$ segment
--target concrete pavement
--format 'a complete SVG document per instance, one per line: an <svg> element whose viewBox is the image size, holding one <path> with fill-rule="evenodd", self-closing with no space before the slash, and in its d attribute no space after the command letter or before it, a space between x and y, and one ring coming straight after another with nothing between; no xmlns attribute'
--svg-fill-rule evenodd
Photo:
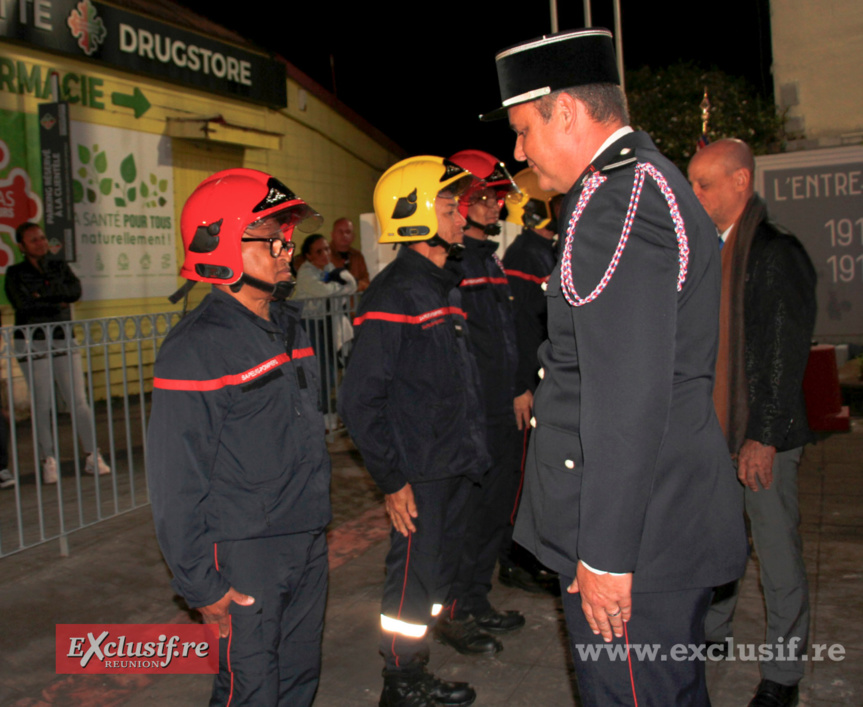
<svg viewBox="0 0 863 707"><path fill-rule="evenodd" d="M0 705L19 707L98 707L158 705L180 707L207 704L211 676L67 676L54 673L54 632L56 623L143 623L188 622L190 617L173 593L154 536L149 509L145 507L69 536L70 557L60 557L56 542L0 559ZM801 706L863 705L863 450L863 419L854 419L852 433L834 435L806 449L800 480L802 525L813 609L811 642L844 648L844 660L810 661L801 689ZM333 498L336 519L331 527L331 576L323 649L323 669L316 707L376 706L381 686L377 628L388 529L379 496L348 440L342 438L330 446L334 461ZM505 650L493 658L461 656L452 649L434 643L430 667L444 678L470 681L478 691L477 705L534 706L578 704L559 600L495 585L492 599L499 609L517 608L526 614L527 624L520 632L504 638ZM708 664L708 682L714 707L746 706L759 679L757 662L739 661ZM737 643L760 641L764 630L764 607L758 584L757 558L750 560L734 625ZM0 506L9 501L0 490Z"/></svg>

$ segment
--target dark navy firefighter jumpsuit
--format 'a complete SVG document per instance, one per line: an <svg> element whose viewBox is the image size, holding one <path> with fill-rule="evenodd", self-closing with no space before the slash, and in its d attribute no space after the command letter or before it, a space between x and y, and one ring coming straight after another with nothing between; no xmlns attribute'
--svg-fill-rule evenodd
<svg viewBox="0 0 863 707"><path fill-rule="evenodd" d="M490 463L485 448L484 427L476 380L476 365L469 351L465 321L456 286L461 276L444 269L405 246L394 261L373 280L363 297L355 322L354 347L340 394L340 412L375 482L385 494L395 493L410 482L417 506L416 531L406 538L393 529L382 604L382 636L380 648L389 670L409 669L428 656L427 629L443 603L456 570L465 524L464 508L472 480L480 477Z"/></svg>
<svg viewBox="0 0 863 707"><path fill-rule="evenodd" d="M331 517L329 497L330 463L324 439L324 422L318 407L318 365L305 333L299 325L299 307L291 303L272 303L270 322L259 317L231 296L215 289L168 334L157 357L147 444L147 471L156 531L162 552L173 573L173 586L192 608L209 605L221 599L231 587L256 599L250 607L231 603L231 634L220 642L220 671L215 680L211 705L311 705L317 685L327 579L327 551L324 529Z"/></svg>
<svg viewBox="0 0 863 707"><path fill-rule="evenodd" d="M471 342L479 370L488 448L493 463L486 474L472 487L468 505L468 522L459 569L448 599L449 618L459 619L481 615L492 609L488 599L495 564L509 525L518 488L524 435L517 430L513 405L518 358L512 297L502 264L495 254L499 243L464 236L465 251L462 262L464 277L458 285L470 327Z"/></svg>

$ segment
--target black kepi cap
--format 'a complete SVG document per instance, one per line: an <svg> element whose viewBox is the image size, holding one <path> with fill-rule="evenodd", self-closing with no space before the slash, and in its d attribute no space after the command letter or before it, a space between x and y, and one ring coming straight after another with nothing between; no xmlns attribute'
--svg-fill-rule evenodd
<svg viewBox="0 0 863 707"><path fill-rule="evenodd" d="M605 29L590 28L547 35L521 43L500 51L495 58L502 103L501 107L480 116L481 121L489 121L505 117L507 108L537 99L556 91L576 86L600 83L620 84L611 32Z"/></svg>

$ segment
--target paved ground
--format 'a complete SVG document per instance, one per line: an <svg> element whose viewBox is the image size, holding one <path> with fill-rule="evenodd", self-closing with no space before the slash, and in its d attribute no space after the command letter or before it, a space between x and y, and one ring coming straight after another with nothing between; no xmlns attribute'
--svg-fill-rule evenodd
<svg viewBox="0 0 863 707"><path fill-rule="evenodd" d="M57 542L0 559L0 705L27 707L189 706L207 704L210 676L65 676L54 673L54 626L59 623L150 623L190 621L174 596L155 541L148 507L70 535L70 557L59 557ZM834 436L806 450L800 486L805 548L813 604L812 643L844 646L845 660L810 662L801 690L801 706L863 705L863 441L863 421L855 420L853 433ZM381 662L375 651L387 527L378 495L350 444L342 438L331 446L334 462L333 498L336 518L331 529L331 577L324 643L324 665L316 707L372 706L378 703ZM470 681L480 693L476 705L537 706L578 704L564 637L560 607L557 599L495 586L492 599L500 609L518 608L527 616L527 627L505 640L505 650L494 658L468 658L436 643L432 650L432 667L444 677ZM709 689L714 707L745 706L758 679L756 662L738 661L708 665ZM751 560L734 626L737 642L758 642L763 634L764 610L758 586L757 558ZM1 491L0 506L10 498Z"/></svg>

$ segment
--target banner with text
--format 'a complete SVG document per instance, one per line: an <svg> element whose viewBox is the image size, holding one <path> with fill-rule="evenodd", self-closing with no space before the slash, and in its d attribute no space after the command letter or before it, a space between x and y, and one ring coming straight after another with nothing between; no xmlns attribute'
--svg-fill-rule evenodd
<svg viewBox="0 0 863 707"><path fill-rule="evenodd" d="M797 236L805 246L815 266L818 276L817 294L818 314L814 335L818 337L830 337L840 340L863 336L863 148L854 146L757 157L756 186L765 198L771 217Z"/></svg>
<svg viewBox="0 0 863 707"><path fill-rule="evenodd" d="M92 124L73 122L72 127L73 194L77 253L76 271L84 287L84 300L99 300L168 295L176 289L176 265L171 143L168 137Z"/></svg>
<svg viewBox="0 0 863 707"><path fill-rule="evenodd" d="M18 225L27 221L41 222L43 215L41 179L41 164L39 158L37 117L19 112L0 110L0 303L8 304L3 285L7 268L22 257L15 241L15 230ZM33 136L32 149L27 150L27 135Z"/></svg>

